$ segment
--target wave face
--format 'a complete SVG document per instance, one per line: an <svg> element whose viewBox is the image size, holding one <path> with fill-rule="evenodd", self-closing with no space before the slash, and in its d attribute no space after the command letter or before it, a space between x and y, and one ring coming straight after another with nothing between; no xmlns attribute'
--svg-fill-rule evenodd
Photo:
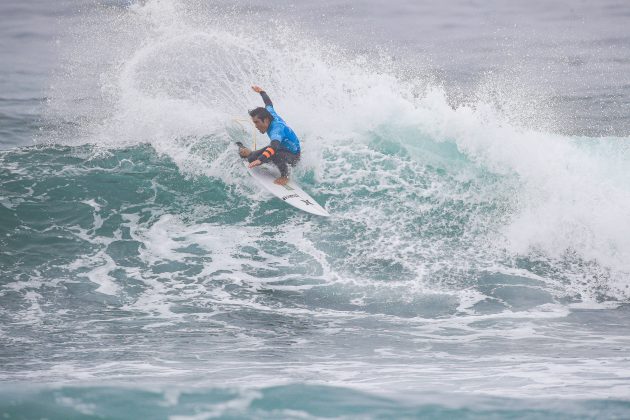
<svg viewBox="0 0 630 420"><path fill-rule="evenodd" d="M0 152L0 242L3 271L0 292L3 382L143 384L146 401L163 398L149 391L152 383L176 383L207 390L185 398L216 400L216 406L273 411L237 413L274 417L276 401L310 393L335 394L334 388L308 389L313 382L344 389L329 413L342 416L355 399L387 417L423 415L493 417L462 400L463 407L393 406L389 398L444 391L512 398L628 398L628 301L630 294L630 149L627 138L571 136L536 130L532 120L519 120L521 103L483 98L455 105L434 77L395 62L386 54L354 54L318 41L292 26L273 22L273 31L257 23L257 14L175 2L148 1L141 5L100 7L87 11L83 20L68 30L71 41L60 51L63 65L55 76L38 145ZM333 215L326 220L301 213L265 193L244 173L232 143L251 140L250 123L238 121L261 100L248 89L254 81L267 89L278 111L303 139L303 160L292 176ZM100 415L90 393L136 399L114 384L112 388L41 390L44 399L61 407L70 399ZM221 387L235 387L265 397L256 403L250 398ZM570 418L591 416L589 402ZM310 412L306 401L301 410L312 416L328 416L327 412ZM543 405L541 415L554 415L556 408ZM365 403L375 394L384 401ZM499 411L512 403L501 399ZM17 399L40 398L27 393ZM621 402L612 409L629 410Z"/></svg>

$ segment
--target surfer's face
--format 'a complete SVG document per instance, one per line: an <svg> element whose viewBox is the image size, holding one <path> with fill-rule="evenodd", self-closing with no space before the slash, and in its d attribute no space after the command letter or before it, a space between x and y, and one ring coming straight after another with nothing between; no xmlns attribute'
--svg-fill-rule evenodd
<svg viewBox="0 0 630 420"><path fill-rule="evenodd" d="M252 121L257 129L258 129L260 133L265 133L267 130L269 126L270 122L270 120L266 118L265 119L261 119L257 116L253 116L255 117L252 117Z"/></svg>

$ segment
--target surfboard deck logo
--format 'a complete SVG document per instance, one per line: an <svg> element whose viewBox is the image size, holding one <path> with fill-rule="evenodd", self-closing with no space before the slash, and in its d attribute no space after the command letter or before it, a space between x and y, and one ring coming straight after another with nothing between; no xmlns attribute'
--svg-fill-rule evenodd
<svg viewBox="0 0 630 420"><path fill-rule="evenodd" d="M252 168L248 168L248 163L245 159L243 163L252 177L266 189L285 202L301 210L315 215L327 217L331 215L309 195L300 188L291 178L288 183L284 186L273 183L281 175L276 168L269 165L262 165Z"/></svg>

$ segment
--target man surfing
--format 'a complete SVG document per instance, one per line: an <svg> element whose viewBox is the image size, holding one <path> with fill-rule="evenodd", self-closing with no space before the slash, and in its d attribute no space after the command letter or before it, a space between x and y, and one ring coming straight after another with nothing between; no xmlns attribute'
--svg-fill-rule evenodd
<svg viewBox="0 0 630 420"><path fill-rule="evenodd" d="M243 143L236 143L239 147L239 155L243 158L247 158L249 163L248 167L252 168L271 161L277 166L280 171L280 177L273 182L279 185L285 185L289 182L288 175L288 165L294 166L300 160L300 141L295 133L275 111L272 103L268 95L261 87L255 85L251 88L256 92L260 94L266 107L259 107L249 111L252 121L260 133L267 133L270 139L270 144L262 149L252 151L241 144Z"/></svg>

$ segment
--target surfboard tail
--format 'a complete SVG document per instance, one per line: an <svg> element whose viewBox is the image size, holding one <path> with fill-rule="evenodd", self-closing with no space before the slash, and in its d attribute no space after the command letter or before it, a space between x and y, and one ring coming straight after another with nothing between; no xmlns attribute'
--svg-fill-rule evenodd
<svg viewBox="0 0 630 420"><path fill-rule="evenodd" d="M299 185L291 180L286 185L279 185L274 183L280 174L278 170L273 166L263 165L253 168L248 168L247 162L245 165L251 176L271 193L286 203L301 210L319 216L328 217L331 215L309 195L301 189Z"/></svg>

